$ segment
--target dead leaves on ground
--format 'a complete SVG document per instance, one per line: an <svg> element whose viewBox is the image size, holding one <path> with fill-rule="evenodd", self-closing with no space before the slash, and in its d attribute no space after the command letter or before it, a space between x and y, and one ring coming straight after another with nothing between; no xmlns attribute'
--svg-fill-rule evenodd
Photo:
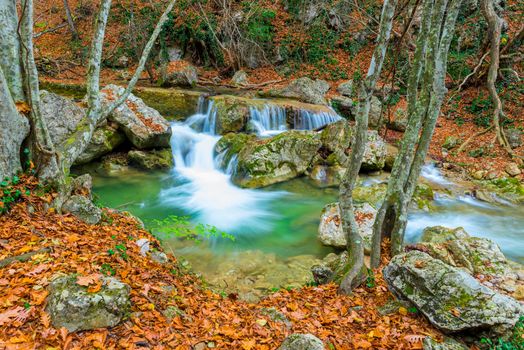
<svg viewBox="0 0 524 350"><path fill-rule="evenodd" d="M134 242L146 236L156 248L160 245L130 217L108 210L106 223L95 226L83 223L70 216L63 216L43 210L45 200L30 196L14 207L8 215L0 216L0 243L3 247L0 259L48 248L49 252L37 253L25 262L16 261L0 270L0 344L10 349L42 348L99 349L192 349L197 343L212 344L219 349L276 349L285 337L293 333L311 333L323 340L329 349L421 349L421 339L427 335L440 336L422 317L400 309L394 314L384 316L377 313L377 307L387 302L391 297L380 274L376 275L376 288L358 288L352 297L338 295L336 286L305 287L299 290L276 292L256 305L240 301L236 296L224 297L207 290L196 277L183 271L174 260L163 266L140 254L140 249ZM131 287L132 313L126 321L114 328L70 333L66 330L53 328L49 315L45 312L47 287L55 274L77 274L77 283L88 288L88 292L95 293L102 287L103 275L113 275ZM287 318L289 322L272 319L264 310L273 308ZM171 319L164 316L164 310L175 307L176 313ZM117 245L126 247L126 259L117 253ZM30 214L26 209L29 202L36 212Z"/></svg>

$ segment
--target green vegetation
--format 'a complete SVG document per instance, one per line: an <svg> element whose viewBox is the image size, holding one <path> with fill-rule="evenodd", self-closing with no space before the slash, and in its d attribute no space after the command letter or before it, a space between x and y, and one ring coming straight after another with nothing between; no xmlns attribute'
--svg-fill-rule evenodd
<svg viewBox="0 0 524 350"><path fill-rule="evenodd" d="M152 230L157 236L161 235L160 239L179 238L191 240L198 244L202 242L204 239L217 238L222 238L234 241L235 237L225 232L221 231L214 226L200 223L196 225L190 222L188 217L174 216L170 216L161 220L156 219L151 221Z"/></svg>
<svg viewBox="0 0 524 350"><path fill-rule="evenodd" d="M511 336L506 340L500 338L494 341L490 339L484 338L481 341L481 343L488 345L490 350L524 350L524 317L521 317L515 326Z"/></svg>

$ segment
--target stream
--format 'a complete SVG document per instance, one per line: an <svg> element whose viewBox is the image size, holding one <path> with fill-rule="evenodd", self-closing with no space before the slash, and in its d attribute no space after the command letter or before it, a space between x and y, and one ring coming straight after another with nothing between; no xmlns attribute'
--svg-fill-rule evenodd
<svg viewBox="0 0 524 350"><path fill-rule="evenodd" d="M305 283L304 276L309 276L309 266L334 250L320 244L316 237L321 211L325 204L336 201L339 191L335 188L317 188L305 178L296 179L261 189L241 189L230 181L232 163L225 172L219 169L220 155L214 155L214 146L221 137L215 134L216 120L212 102L200 99L196 113L183 122L172 122L172 147L176 166L169 172L144 172L131 169L114 176L104 176L93 172L94 192L104 205L129 211L147 223L155 219L161 220L171 215L188 216L193 222L209 224L235 237L234 241L227 239L211 239L200 244L159 234L167 248L188 260L195 271L203 274L210 283L224 288L235 285L246 290L267 288ZM409 242L417 241L424 227L438 225L453 227L462 226L472 235L489 238L499 244L506 256L524 263L524 242L522 231L524 224L524 208L520 206L501 206L485 203L469 196L453 196L438 190L432 212L418 211L410 213L406 236ZM250 125L260 137L268 137L287 130L285 109L267 102L264 108L251 108ZM312 130L340 119L336 113L303 110L297 115L293 125L298 129ZM421 176L423 181L444 189L460 186L442 176L438 169L431 165L426 165ZM384 181L384 176L362 176L361 181L366 184Z"/></svg>

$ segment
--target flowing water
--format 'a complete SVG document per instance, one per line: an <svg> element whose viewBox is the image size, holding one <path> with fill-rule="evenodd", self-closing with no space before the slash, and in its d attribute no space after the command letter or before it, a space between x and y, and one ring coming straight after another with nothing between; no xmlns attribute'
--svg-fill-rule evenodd
<svg viewBox="0 0 524 350"><path fill-rule="evenodd" d="M94 176L94 191L105 205L127 210L143 219L146 223L153 219L163 219L171 215L188 216L195 222L210 224L234 236L236 240L220 239L198 245L174 239L166 239L166 245L187 258L197 270L211 275L224 272L217 272L217 266L227 259L233 264L241 264L257 255L264 264L273 259L283 260L298 256L321 258L332 250L321 245L316 238L320 212L325 204L336 201L338 193L336 189L318 189L305 179L297 179L258 190L242 189L232 184L229 170L223 171L218 168L214 147L220 136L215 134L216 122L215 110L212 103L202 100L199 104L197 113L184 122L174 122L172 126L173 132L172 145L176 166L169 172L157 172L147 173L131 170L113 177ZM507 255L516 260L524 260L524 241L523 237L524 211L520 206L497 206L481 202L469 196L455 197L440 194L434 202L435 210L431 212L414 212L410 214L406 236L409 241L417 241L424 227L438 225L453 227L462 226L471 234L494 239ZM286 120L286 114L284 109L269 103L262 108L252 108L250 120L260 137L267 137L292 128L310 130L338 120L339 116L334 113L323 113L303 111L295 115L290 126ZM425 166L422 175L427 181L441 187L455 186L451 181L443 177L437 169L431 166ZM371 184L381 180L376 178L363 178L363 184ZM243 252L251 252L249 256L238 257Z"/></svg>

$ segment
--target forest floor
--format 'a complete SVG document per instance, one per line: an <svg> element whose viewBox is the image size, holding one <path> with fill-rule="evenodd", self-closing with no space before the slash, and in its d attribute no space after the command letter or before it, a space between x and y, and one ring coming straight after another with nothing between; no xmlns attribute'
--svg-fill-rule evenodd
<svg viewBox="0 0 524 350"><path fill-rule="evenodd" d="M21 190L21 199L5 214L0 216L0 265L8 258L35 253L26 261L15 261L0 269L0 349L12 350L25 349L202 349L208 347L231 349L276 349L285 337L293 333L310 333L320 338L329 349L422 349L422 340L427 336L442 340L442 335L414 310L396 306L385 316L377 310L393 299L385 284L379 269L375 271L375 280L356 290L353 296L338 295L334 284L289 290L281 290L254 304L243 302L234 294L227 295L210 291L202 280L182 267L171 254L168 263L160 264L141 254L136 241L144 237L151 242L151 247L161 250L160 243L127 214L104 208L103 221L97 225L88 225L69 215L61 215L45 207L56 196L40 186L34 178L24 176L19 183L10 187L11 191ZM47 287L53 278L65 274L76 274L89 280L89 290L95 292L100 289L99 277L103 274L112 275L130 286L132 309L129 318L114 328L70 333L64 328L55 329L46 310ZM275 308L289 322L283 322L268 316L267 308ZM177 309L176 316L170 319L162 312L170 307Z"/></svg>

